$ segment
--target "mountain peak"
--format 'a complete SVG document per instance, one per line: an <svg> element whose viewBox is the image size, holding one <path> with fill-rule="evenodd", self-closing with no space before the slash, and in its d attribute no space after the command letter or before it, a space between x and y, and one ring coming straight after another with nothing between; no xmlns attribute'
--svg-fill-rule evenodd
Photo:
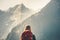
<svg viewBox="0 0 60 40"><path fill-rule="evenodd" d="M24 4L20 4L20 9L22 13L23 13L29 10L29 8L27 8Z"/></svg>
<svg viewBox="0 0 60 40"><path fill-rule="evenodd" d="M23 3L19 5L21 5L21 7L25 7L25 5Z"/></svg>
<svg viewBox="0 0 60 40"><path fill-rule="evenodd" d="M24 13L30 10L31 9L27 8L23 3L21 4L16 5L13 7L8 9L11 11L17 11L18 10L22 13Z"/></svg>

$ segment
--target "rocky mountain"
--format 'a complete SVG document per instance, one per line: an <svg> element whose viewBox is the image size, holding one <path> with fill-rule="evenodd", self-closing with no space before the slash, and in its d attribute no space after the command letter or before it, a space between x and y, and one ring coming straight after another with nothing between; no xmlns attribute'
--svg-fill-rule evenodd
<svg viewBox="0 0 60 40"><path fill-rule="evenodd" d="M8 35L6 39L7 40L20 40L21 33L24 31L25 25L30 25L32 29L33 34L35 34L37 40L60 40L60 30L59 32L60 28L60 1L58 0L51 0L51 2L46 5L42 10L35 14L30 17L24 21L20 24L13 28L12 30Z"/></svg>

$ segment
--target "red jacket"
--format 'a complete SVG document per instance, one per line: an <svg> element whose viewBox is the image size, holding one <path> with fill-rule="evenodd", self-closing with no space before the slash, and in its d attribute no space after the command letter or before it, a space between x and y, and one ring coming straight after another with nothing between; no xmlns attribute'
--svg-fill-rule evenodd
<svg viewBox="0 0 60 40"><path fill-rule="evenodd" d="M22 33L21 40L33 40L33 35L31 31L25 31Z"/></svg>

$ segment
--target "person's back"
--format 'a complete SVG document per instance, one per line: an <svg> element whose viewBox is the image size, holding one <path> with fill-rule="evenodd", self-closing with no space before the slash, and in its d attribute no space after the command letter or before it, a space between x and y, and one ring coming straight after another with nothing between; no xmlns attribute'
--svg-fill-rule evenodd
<svg viewBox="0 0 60 40"><path fill-rule="evenodd" d="M31 31L31 30L30 26L26 26L26 28L24 32L23 32L21 36L21 40L36 40L35 37Z"/></svg>
<svg viewBox="0 0 60 40"><path fill-rule="evenodd" d="M22 40L32 40L33 38L32 32L28 31L24 31L26 32L23 32L21 38L22 36Z"/></svg>

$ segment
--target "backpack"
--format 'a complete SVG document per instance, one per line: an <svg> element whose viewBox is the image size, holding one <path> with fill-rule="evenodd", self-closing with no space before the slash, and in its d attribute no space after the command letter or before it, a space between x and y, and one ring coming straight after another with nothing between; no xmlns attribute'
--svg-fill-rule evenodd
<svg viewBox="0 0 60 40"><path fill-rule="evenodd" d="M22 38L21 36L22 40L33 40L33 35L31 31L26 31L22 33Z"/></svg>

